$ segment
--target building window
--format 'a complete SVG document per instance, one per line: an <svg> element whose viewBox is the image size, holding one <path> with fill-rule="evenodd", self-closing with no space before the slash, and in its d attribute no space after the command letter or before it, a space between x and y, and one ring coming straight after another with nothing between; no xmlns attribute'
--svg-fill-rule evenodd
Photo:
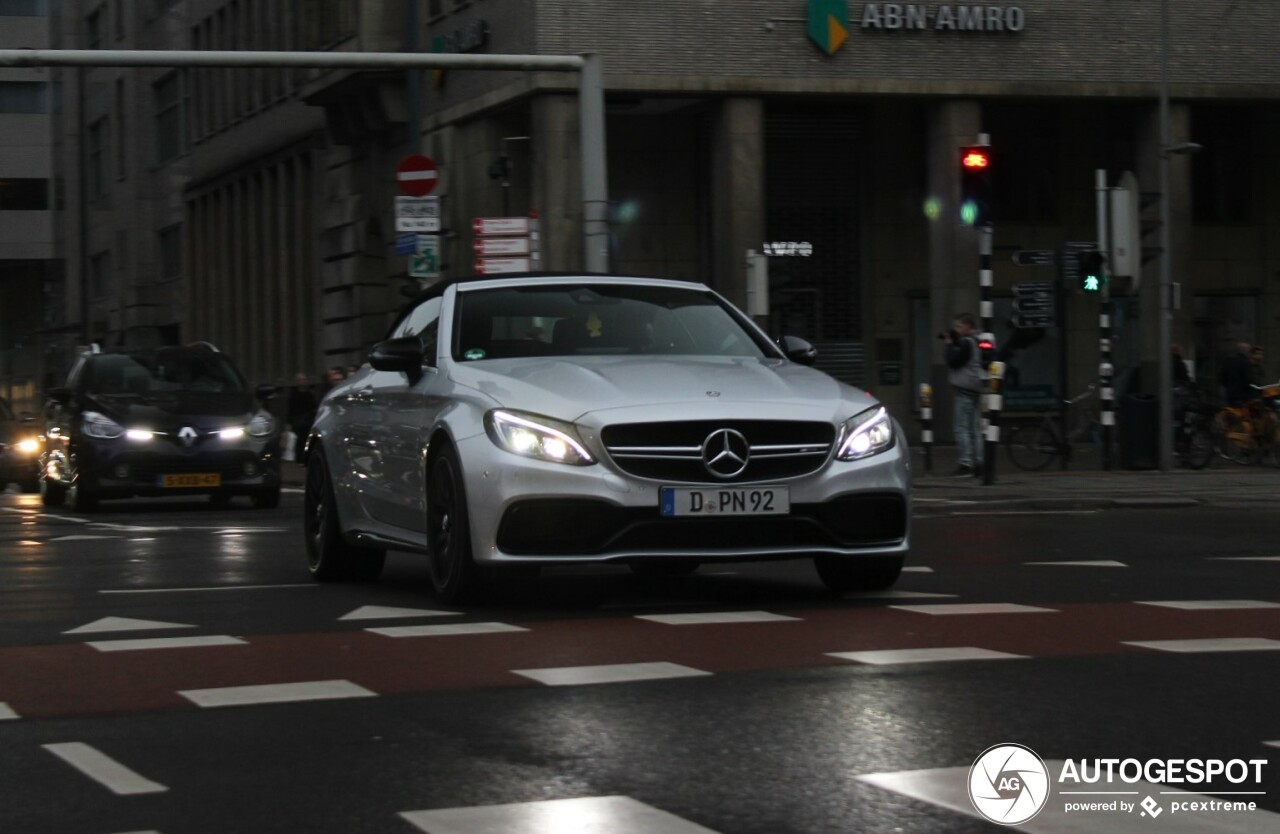
<svg viewBox="0 0 1280 834"><path fill-rule="evenodd" d="M103 44L105 23L105 6L100 5L86 17L85 44L87 49L101 49Z"/></svg>
<svg viewBox="0 0 1280 834"><path fill-rule="evenodd" d="M162 163L180 156L186 149L186 111L183 93L183 75L179 72L174 72L167 75L154 85L154 91L157 145L157 160Z"/></svg>
<svg viewBox="0 0 1280 834"><path fill-rule="evenodd" d="M86 151L86 185L88 194L91 199L99 199L107 194L107 173L108 119L102 118L89 125L87 132Z"/></svg>
<svg viewBox="0 0 1280 834"><path fill-rule="evenodd" d="M1253 149L1254 112L1246 106L1217 106L1208 105L1193 108L1191 116L1191 139L1203 147L1191 157L1192 175L1192 214L1195 222L1218 223L1252 223L1256 216L1254 182L1257 177L1256 160Z"/></svg>
<svg viewBox="0 0 1280 834"><path fill-rule="evenodd" d="M304 5L301 11L303 22L304 50L319 50L329 47L346 38L354 37L357 33L356 28L357 12L355 0L316 0Z"/></svg>
<svg viewBox="0 0 1280 834"><path fill-rule="evenodd" d="M992 165L999 170L992 175L993 199L993 219L995 223L1051 223L1059 220L1060 113L1055 107L1027 104L1003 106L993 105L983 109L984 126L992 137Z"/></svg>
<svg viewBox="0 0 1280 834"><path fill-rule="evenodd" d="M0 211L43 211L49 209L49 180L36 178L0 178Z"/></svg>
<svg viewBox="0 0 1280 834"><path fill-rule="evenodd" d="M5 81L0 83L0 113L36 114L48 112L47 85L43 82Z"/></svg>
<svg viewBox="0 0 1280 834"><path fill-rule="evenodd" d="M115 83L114 106L113 114L117 129L122 134L117 137L115 149L116 153L115 163L117 179L124 180L127 174L127 162L126 155L128 144L123 133L126 128L125 109L125 82L123 78L117 78Z"/></svg>
<svg viewBox="0 0 1280 834"><path fill-rule="evenodd" d="M27 17L43 17L46 13L46 3L42 0L0 0L0 16Z"/></svg>
<svg viewBox="0 0 1280 834"><path fill-rule="evenodd" d="M161 230L157 234L158 242L160 267L159 282L168 282L180 279L182 266L181 259L181 225L174 225Z"/></svg>

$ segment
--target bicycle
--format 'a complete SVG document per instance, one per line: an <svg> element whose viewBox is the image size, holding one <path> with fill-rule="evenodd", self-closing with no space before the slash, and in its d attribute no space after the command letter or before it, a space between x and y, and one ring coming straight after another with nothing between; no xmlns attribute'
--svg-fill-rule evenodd
<svg viewBox="0 0 1280 834"><path fill-rule="evenodd" d="M1175 387L1174 446L1172 452L1186 466L1193 469L1203 469L1215 455L1217 444L1212 428L1217 409L1205 399L1203 392L1189 386Z"/></svg>
<svg viewBox="0 0 1280 834"><path fill-rule="evenodd" d="M1276 403L1280 398L1280 381L1266 386L1251 385L1259 395L1238 407L1226 406L1219 410L1213 419L1213 432L1217 449L1222 457L1243 465L1259 464L1268 457L1275 464L1280 465L1280 419L1276 411Z"/></svg>
<svg viewBox="0 0 1280 834"><path fill-rule="evenodd" d="M1014 465L1026 471L1036 471L1044 468L1056 457L1061 456L1068 461L1072 455L1074 443L1088 437L1096 444L1101 445L1102 425L1095 403L1089 401L1097 395L1096 384L1091 383L1085 392L1064 402L1068 412L1074 415L1075 420L1073 428L1064 435L1059 412L1046 410L1039 421L1016 426L1010 431L1007 448L1008 457Z"/></svg>

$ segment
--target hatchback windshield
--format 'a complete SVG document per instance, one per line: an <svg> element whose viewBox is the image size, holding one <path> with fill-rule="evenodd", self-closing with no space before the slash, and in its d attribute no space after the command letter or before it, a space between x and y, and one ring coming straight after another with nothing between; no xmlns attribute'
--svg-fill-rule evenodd
<svg viewBox="0 0 1280 834"><path fill-rule="evenodd" d="M207 351L177 349L133 354L109 354L96 357L92 365L88 386L93 393L111 395L151 395L188 392L221 393L239 393L245 391L245 383L233 364L223 355Z"/></svg>
<svg viewBox="0 0 1280 834"><path fill-rule="evenodd" d="M711 294L682 288L609 284L577 284L460 291L459 316L453 351L454 358L463 361L530 356L621 355L678 355L764 357L769 349Z"/></svg>

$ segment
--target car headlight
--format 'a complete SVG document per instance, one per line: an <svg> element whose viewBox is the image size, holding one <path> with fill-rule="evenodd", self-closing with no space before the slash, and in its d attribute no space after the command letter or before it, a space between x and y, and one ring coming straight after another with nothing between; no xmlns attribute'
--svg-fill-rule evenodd
<svg viewBox="0 0 1280 834"><path fill-rule="evenodd" d="M15 445L17 450L21 455L33 456L39 453L41 446L39 440L32 438L27 438L20 441Z"/></svg>
<svg viewBox="0 0 1280 834"><path fill-rule="evenodd" d="M501 448L518 455L552 462L576 465L592 465L595 461L579 440L572 424L537 415L498 409L485 414L485 426L491 440Z"/></svg>
<svg viewBox="0 0 1280 834"><path fill-rule="evenodd" d="M885 408L881 406L876 406L855 416L843 424L837 458L844 461L859 460L879 453L893 446L894 442L893 422Z"/></svg>
<svg viewBox="0 0 1280 834"><path fill-rule="evenodd" d="M256 437L263 437L268 435L274 430L274 422L272 417L265 411L260 411L252 418L247 427L247 430L250 435Z"/></svg>
<svg viewBox="0 0 1280 834"><path fill-rule="evenodd" d="M85 435L96 438L109 439L119 438L124 432L123 427L108 417L100 413L92 411L87 411L83 413L82 428Z"/></svg>
<svg viewBox="0 0 1280 834"><path fill-rule="evenodd" d="M140 442L148 442L154 439L155 434L152 430L132 428L125 432L126 438L131 441Z"/></svg>

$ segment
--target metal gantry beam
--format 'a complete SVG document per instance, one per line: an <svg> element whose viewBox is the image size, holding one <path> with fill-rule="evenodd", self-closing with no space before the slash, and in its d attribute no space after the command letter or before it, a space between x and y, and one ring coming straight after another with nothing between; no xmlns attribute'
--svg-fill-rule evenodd
<svg viewBox="0 0 1280 834"><path fill-rule="evenodd" d="M460 69L565 72L578 73L584 262L587 272L609 272L607 213L608 202L602 59L597 55L488 55L432 53L131 50L0 49L0 67L131 67L306 68L363 70Z"/></svg>

